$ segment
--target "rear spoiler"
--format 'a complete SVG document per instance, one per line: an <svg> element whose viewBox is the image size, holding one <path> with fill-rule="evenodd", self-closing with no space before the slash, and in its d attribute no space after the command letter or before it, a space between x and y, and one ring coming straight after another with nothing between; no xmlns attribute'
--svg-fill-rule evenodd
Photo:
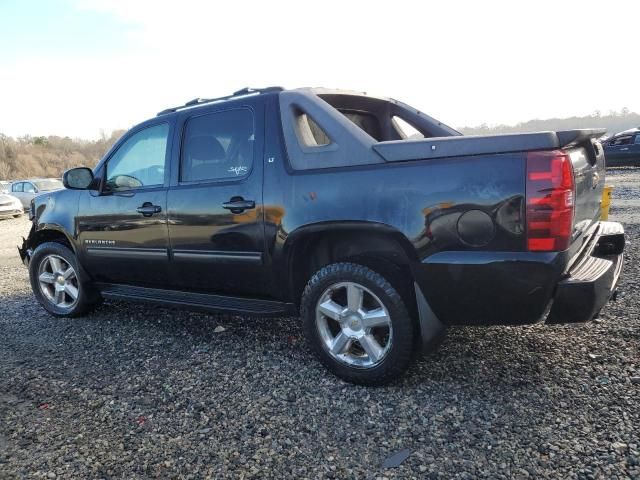
<svg viewBox="0 0 640 480"><path fill-rule="evenodd" d="M534 150L546 150L562 148L570 148L598 138L606 133L606 129L578 129L554 132L550 131L543 132L474 136L435 137L416 140L400 140L380 142L373 145L373 149L387 162L479 155L518 152Z"/></svg>
<svg viewBox="0 0 640 480"><path fill-rule="evenodd" d="M603 136L607 130L603 128L598 129L581 129L561 131L556 132L559 142L559 148L569 148L577 146L593 139L597 139Z"/></svg>

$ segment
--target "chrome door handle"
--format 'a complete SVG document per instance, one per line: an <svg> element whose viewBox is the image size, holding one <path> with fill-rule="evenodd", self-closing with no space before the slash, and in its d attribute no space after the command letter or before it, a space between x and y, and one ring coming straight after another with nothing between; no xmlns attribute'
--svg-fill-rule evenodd
<svg viewBox="0 0 640 480"><path fill-rule="evenodd" d="M233 213L241 213L247 209L255 209L255 201L251 200L245 200L241 197L234 197L228 202L223 203L223 208L230 210Z"/></svg>
<svg viewBox="0 0 640 480"><path fill-rule="evenodd" d="M154 205L149 202L145 202L143 205L137 208L137 211L146 217L149 217L156 213L160 213L162 210L160 206Z"/></svg>

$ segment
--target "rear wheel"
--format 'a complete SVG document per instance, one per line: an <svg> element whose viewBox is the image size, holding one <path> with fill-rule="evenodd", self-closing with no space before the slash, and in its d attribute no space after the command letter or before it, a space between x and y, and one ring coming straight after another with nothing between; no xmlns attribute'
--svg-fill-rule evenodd
<svg viewBox="0 0 640 480"><path fill-rule="evenodd" d="M389 282L381 275L364 266L351 263L337 263L322 268L310 280L303 294L301 311L305 334L312 348L320 359L333 373L349 382L367 385L379 385L387 383L398 377L407 369L413 354L415 328L402 298Z"/></svg>
<svg viewBox="0 0 640 480"><path fill-rule="evenodd" d="M62 244L54 242L48 242L40 245L35 249L29 265L30 280L33 292L41 305L50 313L56 316L76 317L82 315L100 302L100 296L92 289L91 285L81 282L77 262L75 256L71 250Z"/></svg>

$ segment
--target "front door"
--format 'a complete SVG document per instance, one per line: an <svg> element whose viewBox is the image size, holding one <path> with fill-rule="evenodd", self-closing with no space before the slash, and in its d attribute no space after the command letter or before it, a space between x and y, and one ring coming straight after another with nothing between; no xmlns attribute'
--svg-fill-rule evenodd
<svg viewBox="0 0 640 480"><path fill-rule="evenodd" d="M233 108L199 110L184 113L178 123L182 128L180 154L175 156L172 183L168 194L169 236L171 244L170 276L176 289L235 295L253 295L263 293L265 288L264 267L264 231L262 197L263 105L255 98L253 102Z"/></svg>
<svg viewBox="0 0 640 480"><path fill-rule="evenodd" d="M165 122L146 126L129 133L96 173L101 179L101 189L84 191L79 204L78 226L82 263L95 280L99 282L154 287L166 287L168 282L168 249L166 200L169 177L167 168L171 125Z"/></svg>
<svg viewBox="0 0 640 480"><path fill-rule="evenodd" d="M633 135L629 134L630 135L622 135L615 138L610 141L605 149L606 166L619 166L629 165L632 159L633 147Z"/></svg>
<svg viewBox="0 0 640 480"><path fill-rule="evenodd" d="M20 200L22 204L24 210L28 207L25 204L23 188L24 190L24 182L16 182L11 185L11 194Z"/></svg>

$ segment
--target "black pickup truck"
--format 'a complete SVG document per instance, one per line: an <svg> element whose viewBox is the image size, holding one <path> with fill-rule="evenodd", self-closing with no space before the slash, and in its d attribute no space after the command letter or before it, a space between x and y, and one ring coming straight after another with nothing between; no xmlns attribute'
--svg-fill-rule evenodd
<svg viewBox="0 0 640 480"><path fill-rule="evenodd" d="M624 234L621 224L598 221L606 158L598 141L600 129L469 137L399 101L359 93L319 89L246 89L218 99L198 99L167 110L131 129L93 169L77 168L64 173L65 190L38 196L31 205L32 230L18 251L29 269L33 293L46 310L57 316L81 316L104 298L133 300L197 309L266 316L299 315L310 346L328 368L343 379L360 384L383 384L401 375L417 351L433 349L447 325L515 325L590 321L614 294L623 263Z"/></svg>

